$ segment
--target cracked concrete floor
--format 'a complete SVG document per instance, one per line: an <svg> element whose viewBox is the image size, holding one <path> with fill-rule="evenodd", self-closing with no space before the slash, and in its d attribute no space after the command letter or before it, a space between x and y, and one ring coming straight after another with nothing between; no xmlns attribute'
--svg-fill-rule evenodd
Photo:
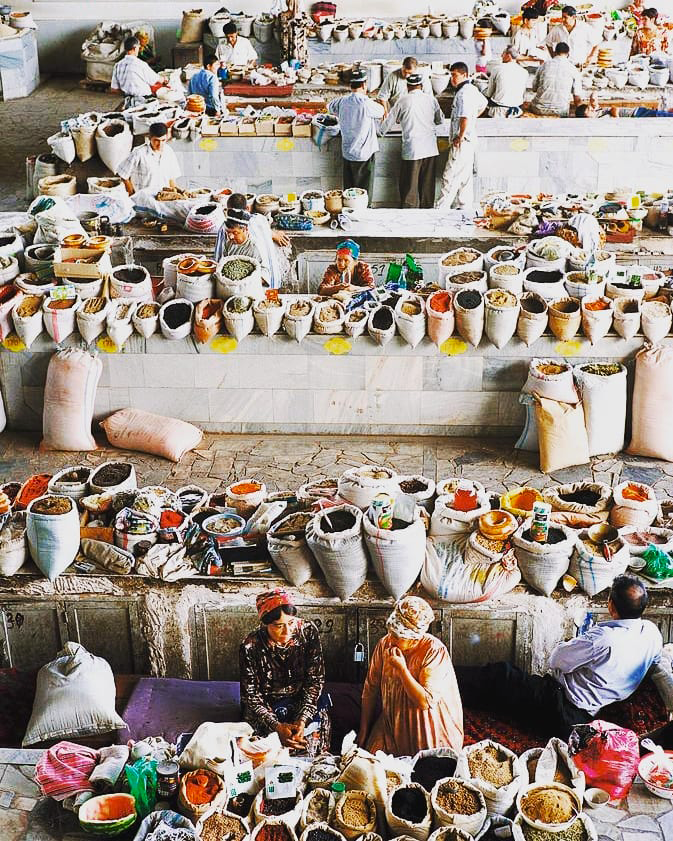
<svg viewBox="0 0 673 841"><path fill-rule="evenodd" d="M160 484L175 488L192 482L213 491L243 477L263 479L271 491L294 490L309 479L339 475L352 466L365 463L379 463L392 468L400 474L420 474L436 480L458 475L482 482L490 491L501 493L515 486L528 485L538 488L592 477L613 486L625 479L640 481L654 486L659 497L673 497L673 464L624 454L593 458L591 464L564 469L547 476L538 470L537 454L514 450L514 439L474 438L401 437L396 439L370 436L227 435L205 434L202 444L177 464L152 456L113 449L106 445L92 453L40 452L38 437L7 430L0 437L0 480L22 479L35 472L53 473L64 466L82 463L95 465L112 458L130 459L135 464L139 484Z"/></svg>

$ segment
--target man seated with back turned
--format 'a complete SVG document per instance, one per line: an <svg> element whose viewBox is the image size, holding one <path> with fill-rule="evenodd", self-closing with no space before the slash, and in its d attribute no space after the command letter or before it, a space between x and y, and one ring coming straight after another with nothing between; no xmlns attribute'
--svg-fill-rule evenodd
<svg viewBox="0 0 673 841"><path fill-rule="evenodd" d="M580 72L571 63L569 59L569 46L562 42L555 45L554 57L545 62L538 70L534 78L532 86L535 95L530 105L530 111L540 116L550 116L565 117L569 116L571 94L575 105L580 104L583 91Z"/></svg>
<svg viewBox="0 0 673 841"><path fill-rule="evenodd" d="M673 709L673 674L670 660L662 653L663 643L661 633L655 624L641 618L648 603L648 593L644 584L634 577L623 575L613 581L607 604L610 619L596 624L585 633L569 641L558 644L552 652L549 661L550 672L542 676L530 675L506 662L492 663L482 667L455 667L464 706L484 709L509 715L522 724L541 728L547 734L567 738L574 725L587 723L597 717L603 707L630 697L649 673L670 713Z"/></svg>

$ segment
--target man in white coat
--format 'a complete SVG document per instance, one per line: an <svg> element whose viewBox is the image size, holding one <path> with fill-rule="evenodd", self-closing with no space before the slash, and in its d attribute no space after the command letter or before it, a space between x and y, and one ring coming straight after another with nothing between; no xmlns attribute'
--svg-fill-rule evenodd
<svg viewBox="0 0 673 841"><path fill-rule="evenodd" d="M470 81L467 66L462 62L456 62L450 67L452 85L456 90L450 118L450 146L448 159L442 178L441 191L435 207L442 209L450 209L455 201L460 208L471 210L474 203L473 190L473 171L477 138L476 129L477 118L482 114L488 105L488 101Z"/></svg>

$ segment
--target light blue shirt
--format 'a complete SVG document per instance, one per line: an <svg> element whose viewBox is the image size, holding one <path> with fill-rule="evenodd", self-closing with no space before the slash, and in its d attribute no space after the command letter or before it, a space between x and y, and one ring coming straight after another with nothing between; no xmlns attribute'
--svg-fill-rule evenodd
<svg viewBox="0 0 673 841"><path fill-rule="evenodd" d="M379 149L376 122L384 117L384 107L362 93L355 91L350 94L338 98L331 101L328 106L329 112L337 117L339 121L342 141L342 155L344 159L359 162L368 161Z"/></svg>
<svg viewBox="0 0 673 841"><path fill-rule="evenodd" d="M190 80L188 90L189 94L198 94L204 97L207 108L219 112L221 111L220 96L220 87L218 78L216 74L202 67Z"/></svg>
<svg viewBox="0 0 673 841"><path fill-rule="evenodd" d="M621 619L600 622L581 636L558 645L552 653L549 664L552 675L564 688L569 701L593 715L608 704L626 699L636 690L652 666L658 664L663 645L661 633L653 622L640 619Z"/></svg>

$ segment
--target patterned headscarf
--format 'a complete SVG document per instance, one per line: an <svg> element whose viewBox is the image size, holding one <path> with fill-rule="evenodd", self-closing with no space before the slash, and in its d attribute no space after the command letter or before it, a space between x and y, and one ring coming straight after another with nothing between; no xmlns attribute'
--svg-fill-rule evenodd
<svg viewBox="0 0 673 841"><path fill-rule="evenodd" d="M434 614L430 605L423 598L412 596L406 596L397 601L393 611L388 618L386 624L388 630L401 639L421 639L428 629L434 618Z"/></svg>
<svg viewBox="0 0 673 841"><path fill-rule="evenodd" d="M352 239L347 239L337 245L336 253L346 253L353 257L353 259L358 260L361 250L360 246Z"/></svg>
<svg viewBox="0 0 673 841"><path fill-rule="evenodd" d="M278 588L258 595L256 601L256 607L260 619L267 613L277 608L285 605L292 606L293 602L289 593L284 588Z"/></svg>

